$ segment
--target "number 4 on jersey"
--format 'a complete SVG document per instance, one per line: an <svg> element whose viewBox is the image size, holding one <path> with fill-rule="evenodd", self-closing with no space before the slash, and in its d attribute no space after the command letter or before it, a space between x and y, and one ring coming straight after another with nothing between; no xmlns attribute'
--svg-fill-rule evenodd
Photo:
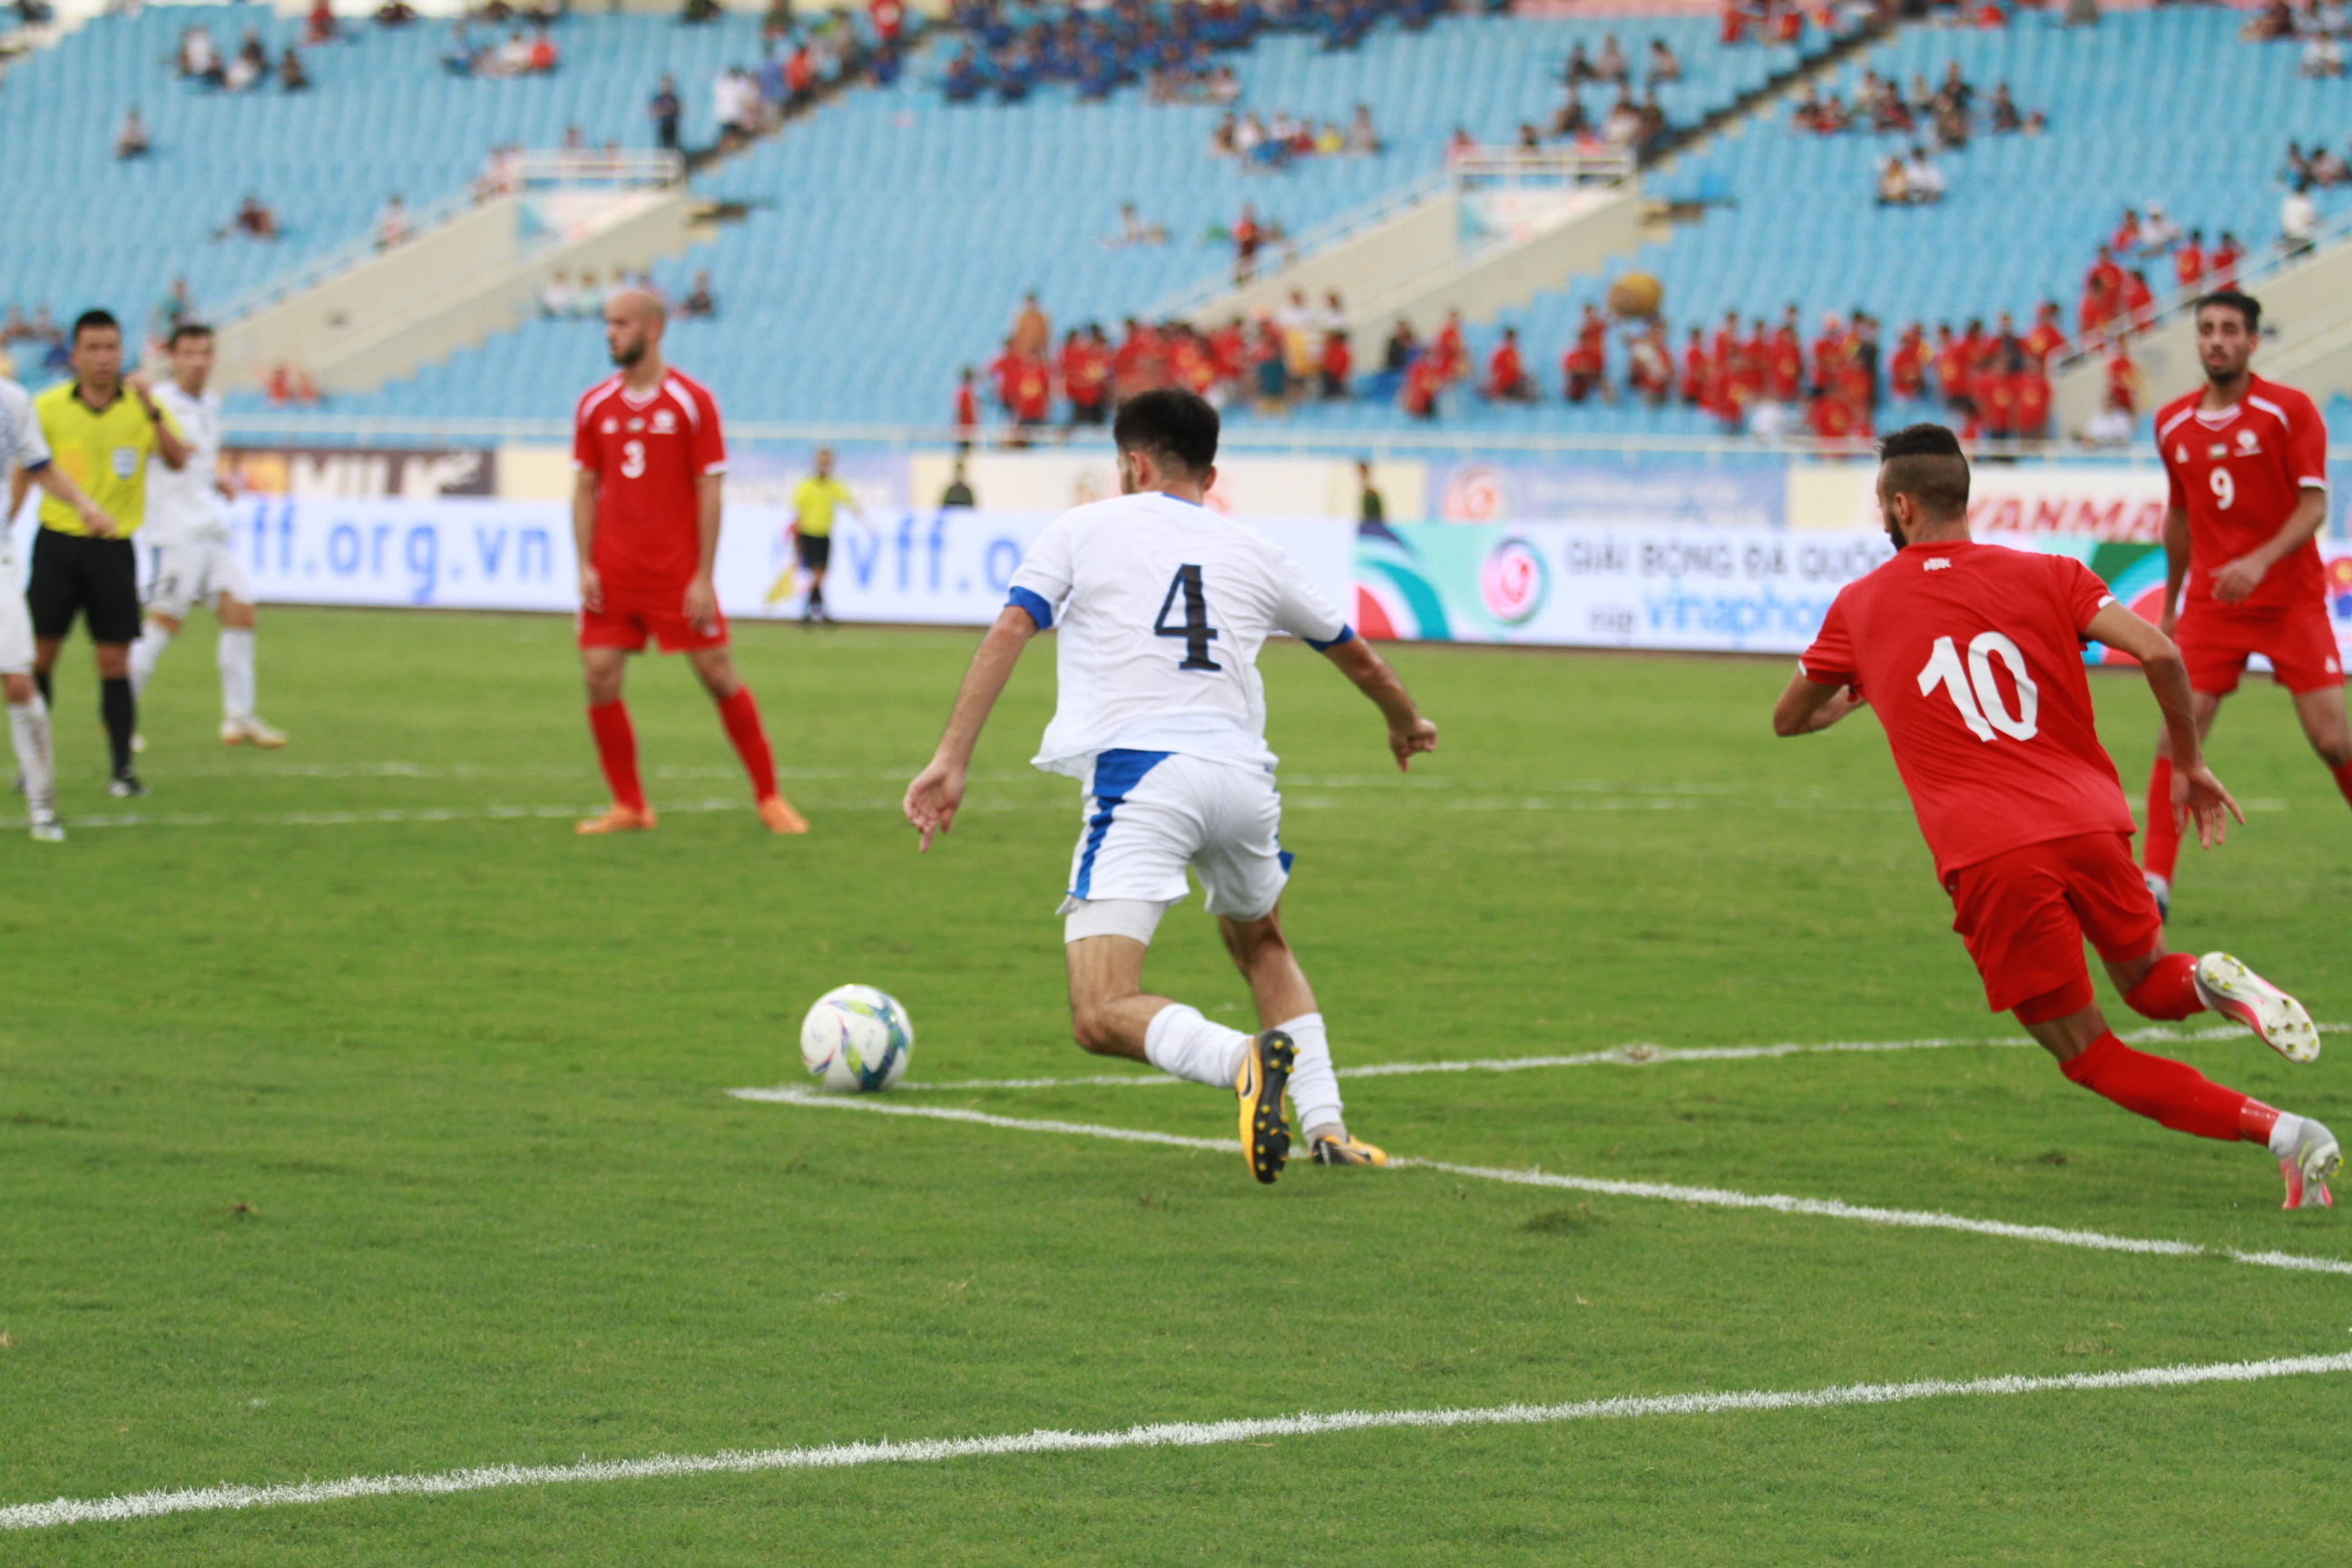
<svg viewBox="0 0 2352 1568"><path fill-rule="evenodd" d="M1158 637L1185 638L1187 655L1178 668L1218 671L1223 668L1209 658L1209 644L1219 638L1219 633L1208 624L1201 566L1187 563L1172 577L1153 628ZM1181 626L1171 626L1168 618L1181 591L1183 598L1185 618Z"/></svg>
<svg viewBox="0 0 2352 1568"><path fill-rule="evenodd" d="M1929 659L1917 674L1918 688L1923 697L1944 686L1968 728L1981 742L1990 742L1998 732L2020 741L2031 740L2038 731L2038 688L2029 674L2022 653L2012 640L1998 631L1986 631L1971 640L1965 667L1950 636L1937 637ZM1991 657L1997 655L2008 668L2018 692L2019 714L2012 719L1992 673Z"/></svg>

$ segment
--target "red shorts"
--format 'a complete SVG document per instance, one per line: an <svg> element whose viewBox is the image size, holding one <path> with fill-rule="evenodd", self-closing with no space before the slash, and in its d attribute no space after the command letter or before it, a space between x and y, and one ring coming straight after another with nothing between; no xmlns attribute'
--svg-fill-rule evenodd
<svg viewBox="0 0 2352 1568"><path fill-rule="evenodd" d="M2126 962L2149 953L2162 935L2163 921L2132 855L2128 835L2095 833L2028 845L1952 872L1945 883L1956 908L1955 924L1983 979L1991 1012L2020 1010L2029 1024L2065 1016L2090 1005L2094 998L2083 948L2086 938L2108 962Z"/></svg>
<svg viewBox="0 0 2352 1568"><path fill-rule="evenodd" d="M728 646L729 637L723 613L718 616L713 632L707 635L696 629L680 609L649 610L642 601L615 603L608 595L604 610L592 611L583 608L578 615L578 646L582 647L615 647L634 652L645 649L649 637L664 653L689 652Z"/></svg>
<svg viewBox="0 0 2352 1568"><path fill-rule="evenodd" d="M2324 604L2315 602L2282 608L2252 610L2204 601L2185 608L2176 626L2176 639L2182 651L2192 690L2219 697L2235 691L2249 657L2259 652L2271 661L2277 683L2294 694L2344 686L2345 677L2332 620Z"/></svg>

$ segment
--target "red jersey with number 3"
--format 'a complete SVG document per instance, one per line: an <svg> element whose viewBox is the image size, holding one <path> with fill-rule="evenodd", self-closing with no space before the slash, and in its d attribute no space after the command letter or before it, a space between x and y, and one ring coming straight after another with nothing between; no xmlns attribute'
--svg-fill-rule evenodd
<svg viewBox="0 0 2352 1568"><path fill-rule="evenodd" d="M2211 600L2211 573L2269 541L2284 527L2305 489L2326 490L2326 429L2317 408L2305 394L2253 375L2241 402L2218 413L2200 408L2200 391L2167 404L2157 416L2158 447L2169 479L2171 507L2187 510L2192 543L2186 602ZM2309 541L2271 568L2249 597L2224 609L2268 610L2318 602L2324 596L2324 570L2315 542Z"/></svg>
<svg viewBox="0 0 2352 1568"><path fill-rule="evenodd" d="M2132 833L2135 826L2114 766L2096 735L2083 653L2085 627L2113 598L2100 579L2073 557L1965 542L1911 546L1839 593L1800 668L1816 684L1855 686L1878 715L1940 878L2026 845L2099 832Z"/></svg>
<svg viewBox="0 0 2352 1568"><path fill-rule="evenodd" d="M671 609L699 565L698 478L725 471L726 458L719 408L707 388L672 370L650 394L633 393L618 374L593 388L580 399L575 416L574 466L598 478L593 563L603 579L608 600L652 597Z"/></svg>

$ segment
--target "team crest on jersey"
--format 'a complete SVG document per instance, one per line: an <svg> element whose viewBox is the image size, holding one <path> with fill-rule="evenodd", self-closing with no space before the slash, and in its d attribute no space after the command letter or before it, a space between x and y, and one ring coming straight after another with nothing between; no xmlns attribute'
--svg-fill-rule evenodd
<svg viewBox="0 0 2352 1568"><path fill-rule="evenodd" d="M673 433L676 427L676 417L672 411L666 409L659 409L654 413L652 420L652 428L655 433L663 434Z"/></svg>
<svg viewBox="0 0 2352 1568"><path fill-rule="evenodd" d="M2209 446L2208 454L2209 459L2219 460L2228 458L2228 449L2224 444L2216 442Z"/></svg>
<svg viewBox="0 0 2352 1568"><path fill-rule="evenodd" d="M2255 431L2250 428L2242 428L2239 433L2237 440L2241 452L2252 454L2259 451L2259 438Z"/></svg>

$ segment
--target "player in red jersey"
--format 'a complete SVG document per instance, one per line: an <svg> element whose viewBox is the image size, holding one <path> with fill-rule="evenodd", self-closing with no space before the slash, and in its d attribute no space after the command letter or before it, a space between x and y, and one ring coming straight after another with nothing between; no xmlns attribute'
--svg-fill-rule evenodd
<svg viewBox="0 0 2352 1568"><path fill-rule="evenodd" d="M720 531L725 447L717 405L707 389L667 366L659 351L667 313L657 298L634 289L614 293L604 310L608 349L619 372L583 395L575 415L573 526L580 565L581 605L578 637L588 695L590 722L614 801L610 812L578 825L583 835L652 828L656 825L639 780L633 731L622 695L627 657L654 641L662 652L685 652L712 699L752 784L761 821L773 833L805 833L808 825L777 791L772 757L754 700L735 672L711 575Z"/></svg>
<svg viewBox="0 0 2352 1568"><path fill-rule="evenodd" d="M2260 305L2245 294L2224 290L2206 296L2195 311L2198 349L2207 384L2166 405L2157 415L2157 443L2170 482L2165 532L2168 568L2163 626L2178 637L2187 660L2200 737L2209 733L2221 700L2236 689L2250 655L2262 653L2290 694L2305 735L2352 803L2352 727L2347 726L2342 661L2326 605L2322 564L2315 539L2327 519L2326 433L2320 412L2305 395L2252 374L2249 363L2259 338ZM2150 887L2168 911L2179 839L2152 805L2169 790L2173 756L2160 738L2150 784L2151 817L2143 864Z"/></svg>
<svg viewBox="0 0 2352 1568"><path fill-rule="evenodd" d="M1822 730L1866 703L1876 712L1993 1011L2011 1011L2074 1082L2168 1127L2217 1140L2261 1142L2279 1157L2290 1207L2330 1203L2325 1183L2341 1163L2336 1141L2317 1121L2275 1110L2210 1081L2185 1064L2130 1049L2106 1027L2082 951L2087 936L2127 1005L2149 1017L2177 1020L2210 1008L2244 1024L2292 1062L2315 1059L2321 1041L2302 1005L2226 954L2168 954L2159 910L2131 861L2132 818L2112 763L2097 740L2081 645L2095 639L2137 658L2164 717L2177 763L2167 819L2193 819L2201 843L2219 844L2237 806L2200 756L2187 666L2170 639L2116 601L2096 576L2072 557L1972 543L1967 521L1969 468L1952 431L1916 425L1884 443L1876 498L1896 555L1839 593L1772 715L1775 732L1787 737Z"/></svg>

